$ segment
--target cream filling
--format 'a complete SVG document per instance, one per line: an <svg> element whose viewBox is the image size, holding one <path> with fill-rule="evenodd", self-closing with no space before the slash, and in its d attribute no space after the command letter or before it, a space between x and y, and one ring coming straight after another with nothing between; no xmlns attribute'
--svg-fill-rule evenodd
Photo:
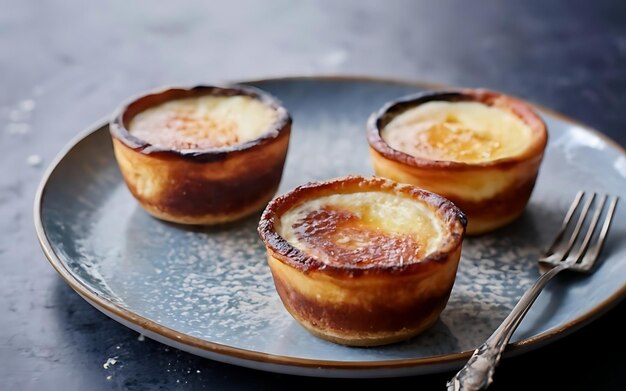
<svg viewBox="0 0 626 391"><path fill-rule="evenodd" d="M205 96L168 101L139 113L131 120L129 131L132 135L157 147L180 150L199 149L211 149L225 147L244 143L258 138L265 133L278 116L275 110L254 98L246 96L235 96L227 97Z"/></svg>
<svg viewBox="0 0 626 391"><path fill-rule="evenodd" d="M408 110L397 116L381 130L381 137L391 148L416 157L434 160L476 163L491 161L518 155L528 148L532 140L532 129L517 116L508 110L475 102L457 102L431 101Z"/></svg>
<svg viewBox="0 0 626 391"><path fill-rule="evenodd" d="M328 258L333 254L320 255L318 249L313 248L298 235L295 226L313 212L328 208L348 212L356 217L357 225L390 237L408 235L422 248L421 253L427 255L433 252L440 244L444 229L434 212L422 203L411 199L380 191L330 195L307 201L283 214L277 227L277 231L288 243L308 254L315 253L323 263L338 263ZM371 244L365 243L357 237L352 237L344 232L332 232L336 244L349 249L358 251L360 248ZM409 263L416 260L407 260L400 261ZM390 256L393 256L393 249L390 249Z"/></svg>

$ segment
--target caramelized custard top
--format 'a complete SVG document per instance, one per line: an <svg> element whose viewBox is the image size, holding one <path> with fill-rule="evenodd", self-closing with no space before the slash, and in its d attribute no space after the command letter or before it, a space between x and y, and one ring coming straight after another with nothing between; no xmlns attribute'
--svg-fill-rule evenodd
<svg viewBox="0 0 626 391"><path fill-rule="evenodd" d="M204 149L213 149L240 144L253 140L261 136L277 118L277 114L274 109L251 97L245 96L209 96L179 99L166 102L138 113L132 120L129 126L129 131L132 135L157 147L179 150Z"/></svg>
<svg viewBox="0 0 626 391"><path fill-rule="evenodd" d="M419 202L388 193L372 191L359 193L331 195L308 201L289 211L281 217L279 233L292 245L328 265L340 265L366 268L374 265L381 266L401 265L418 262L431 252L438 243L442 228L437 222L433 212Z"/></svg>
<svg viewBox="0 0 626 391"><path fill-rule="evenodd" d="M490 106L477 102L459 102L431 101L408 110L394 118L381 132L381 137L392 148L410 155L433 160L478 163L514 156L521 153L532 143L532 131L518 116L503 108Z"/></svg>

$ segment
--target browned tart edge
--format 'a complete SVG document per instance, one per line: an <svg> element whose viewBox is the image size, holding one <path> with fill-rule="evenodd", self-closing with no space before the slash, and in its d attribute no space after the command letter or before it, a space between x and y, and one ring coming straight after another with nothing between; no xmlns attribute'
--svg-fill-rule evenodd
<svg viewBox="0 0 626 391"><path fill-rule="evenodd" d="M411 95L389 102L371 115L367 123L367 139L370 146L384 157L411 167L428 168L444 168L448 170L472 170L478 167L505 169L519 162L542 156L547 144L548 135L546 125L539 115L526 103L516 98L496 92L484 89L464 89L457 91L431 92L419 93ZM430 101L446 101L450 102L473 101L496 107L506 108L521 119L533 131L533 142L522 154L515 156L485 162L473 163L431 160L413 156L392 148L381 138L380 131L396 116L407 110Z"/></svg>
<svg viewBox="0 0 626 391"><path fill-rule="evenodd" d="M447 255L461 246L467 221L464 213L450 201L437 194L420 189L414 186L396 183L390 180L380 177L366 177L352 175L321 182L313 182L299 186L291 191L272 200L265 209L259 222L258 231L261 238L273 255L285 263L304 272L322 269L324 273L337 275L354 276L365 274L389 273L398 275L406 273L411 274L417 269L424 269L430 263L435 263L445 259ZM346 194L360 192L365 190L392 192L418 200L422 201L430 207L444 223L446 232L439 249L418 262L394 266L382 267L375 265L369 268L355 268L346 266L328 265L294 247L278 234L276 227L277 222L284 213L301 203L308 200L339 193Z"/></svg>
<svg viewBox="0 0 626 391"><path fill-rule="evenodd" d="M453 92L431 92L416 94L390 102L369 117L367 128L367 138L377 174L402 182L408 182L441 194L452 201L466 213L469 220L467 235L476 235L488 232L508 224L522 214L534 188L539 169L547 143L548 135L546 125L531 106L516 98L483 89L467 89ZM488 105L506 108L516 115L529 126L533 134L532 143L524 152L518 155L486 162L472 163L430 160L409 155L391 148L381 137L380 132L395 116L410 108L433 100L454 101L476 101ZM460 194L445 193L445 183L464 183L466 187L478 180L478 184L491 174L506 175L511 178L508 185L491 197L482 200L474 201Z"/></svg>
<svg viewBox="0 0 626 391"><path fill-rule="evenodd" d="M289 142L292 120L286 109L272 96L258 89L246 86L199 86L190 88L170 88L145 94L118 109L109 125L113 140L115 155L128 188L144 209L157 218L172 222L190 224L215 224L235 220L263 208L276 192L281 179ZM251 141L223 148L204 150L179 150L156 147L131 135L127 128L132 118L140 112L166 101L206 95L227 96L245 95L259 100L276 111L277 119L261 137ZM166 182L157 196L144 197L138 189L138 177L150 176L149 172L166 176Z"/></svg>
<svg viewBox="0 0 626 391"><path fill-rule="evenodd" d="M435 194L424 191L412 186L398 184L382 178L367 178L350 176L319 183L312 183L302 186L272 201L265 210L259 225L259 232L267 247L268 259L277 291L286 309L299 323L313 334L336 343L352 346L373 346L391 343L411 338L432 325L446 305L453 285L460 256L466 221L462 212L449 201ZM365 190L376 190L387 191L424 201L444 223L446 232L439 249L415 263L389 266L374 265L365 269L345 266L326 265L289 244L276 232L275 225L281 215L291 208L306 200L332 194L358 192Z"/></svg>

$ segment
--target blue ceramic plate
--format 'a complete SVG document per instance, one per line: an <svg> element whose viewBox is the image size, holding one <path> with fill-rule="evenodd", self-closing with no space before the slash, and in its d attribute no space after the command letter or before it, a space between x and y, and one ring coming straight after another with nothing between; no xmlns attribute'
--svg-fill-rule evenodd
<svg viewBox="0 0 626 391"><path fill-rule="evenodd" d="M368 377L413 375L460 368L471 352L497 327L526 288L538 277L536 257L558 226L567 206L580 188L620 195L626 194L626 155L619 146L592 130L544 109L539 109L550 130L549 145L533 196L525 214L514 224L493 234L466 240L456 282L448 304L436 325L423 334L407 342L374 348L348 348L310 336L285 310L275 290L266 261L264 247L256 232L259 213L241 222L217 228L195 228L164 223L147 215L128 192L116 165L106 124L98 124L79 136L54 162L43 179L35 204L35 223L44 252L56 270L85 299L110 317L155 340L208 358L262 370L312 376ZM395 81L349 78L291 78L250 82L278 97L294 116L294 128L280 194L302 183L349 174L372 174L365 135L365 124L369 114L390 99L427 89L428 85ZM547 287L516 332L507 354L520 353L557 339L601 314L624 295L626 284L626 208L618 208L601 265L591 277L562 276Z"/></svg>

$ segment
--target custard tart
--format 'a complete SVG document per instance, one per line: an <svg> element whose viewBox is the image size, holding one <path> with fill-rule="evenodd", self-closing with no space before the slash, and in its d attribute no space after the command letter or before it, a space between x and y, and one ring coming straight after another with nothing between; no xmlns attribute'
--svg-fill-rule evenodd
<svg viewBox="0 0 626 391"><path fill-rule="evenodd" d="M275 194L281 179L289 142L292 120L287 110L274 98L265 92L255 88L245 86L199 86L191 88L171 88L146 94L121 107L110 122L110 128L116 160L129 190L147 212L160 219L183 224L216 224L236 220L263 208Z"/></svg>
<svg viewBox="0 0 626 391"><path fill-rule="evenodd" d="M422 332L435 322L446 305L453 286L460 257L466 222L464 215L453 203L436 194L408 185L395 183L384 178L350 176L301 186L271 201L263 213L258 230L267 250L268 261L277 291L288 312L305 328L315 335L339 344L355 346L374 346L405 340Z"/></svg>
<svg viewBox="0 0 626 391"><path fill-rule="evenodd" d="M548 135L546 126L538 114L527 104L515 98L491 91L475 89L450 92L432 92L405 97L389 103L370 116L367 127L367 136L375 174L400 182L412 184L439 194L455 203L468 217L467 234L482 234L509 224L522 214L532 193L546 147Z"/></svg>

